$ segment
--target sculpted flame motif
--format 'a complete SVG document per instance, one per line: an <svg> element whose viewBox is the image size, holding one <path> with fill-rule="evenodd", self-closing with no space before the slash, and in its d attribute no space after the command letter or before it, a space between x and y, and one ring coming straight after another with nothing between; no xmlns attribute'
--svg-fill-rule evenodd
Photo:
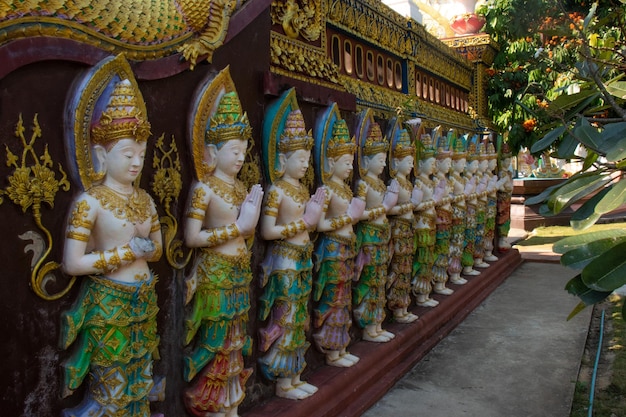
<svg viewBox="0 0 626 417"><path fill-rule="evenodd" d="M117 53L125 52L130 59L141 60L158 58L180 52L193 68L199 57L206 55L211 62L213 52L222 44L226 34L231 14L244 1L226 0L154 0L148 2L141 0L46 0L35 2L8 0L0 2L0 46L15 39L39 36L50 36L75 40Z"/></svg>

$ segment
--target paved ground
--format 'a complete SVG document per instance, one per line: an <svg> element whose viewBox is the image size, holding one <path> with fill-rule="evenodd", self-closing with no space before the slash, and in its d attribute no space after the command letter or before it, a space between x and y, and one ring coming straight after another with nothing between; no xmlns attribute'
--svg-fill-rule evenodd
<svg viewBox="0 0 626 417"><path fill-rule="evenodd" d="M591 309L587 309L567 323L566 318L578 301L563 290L566 282L575 275L575 271L562 267L557 263L526 261L476 310L394 386L390 392L366 413L363 417L411 417L415 416L442 417L569 417L572 397L589 324Z"/></svg>

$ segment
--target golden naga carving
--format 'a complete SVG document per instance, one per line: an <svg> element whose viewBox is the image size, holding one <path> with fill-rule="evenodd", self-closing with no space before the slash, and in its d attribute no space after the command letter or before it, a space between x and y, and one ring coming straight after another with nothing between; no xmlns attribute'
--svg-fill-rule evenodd
<svg viewBox="0 0 626 417"><path fill-rule="evenodd" d="M33 241L33 245L28 245L25 250L33 250L33 259L30 283L33 290L38 296L46 300L54 300L60 298L70 290L76 278L72 277L67 286L58 293L50 293L46 288L47 284L58 279L52 272L59 268L60 264L54 261L45 262L53 247L53 241L51 233L42 223L41 216L41 210L44 203L53 208L56 195L60 188L68 192L70 184L60 163L57 168L62 177L57 181L53 162L48 152L47 144L42 155L37 155L34 148L35 141L43 136L37 118L37 113L33 119L32 135L28 140L26 136L21 113L15 131L15 136L21 141L23 148L21 156L15 155L5 144L7 156L6 165L14 167L14 171L9 177L9 186L4 190L0 190L0 204L4 194L25 212L32 207L34 220L38 228L44 233L46 241L42 242L41 236L31 231L19 236L20 238ZM37 249L37 243L44 243L40 247L46 247L42 254ZM32 164L28 165L26 160L30 157Z"/></svg>
<svg viewBox="0 0 626 417"><path fill-rule="evenodd" d="M300 35L308 41L315 41L319 38L323 28L322 22L321 3L319 0L282 0L280 1L273 1L271 9L271 15L273 24L281 25L285 34L290 38L297 39Z"/></svg>
<svg viewBox="0 0 626 417"><path fill-rule="evenodd" d="M228 0L156 0L150 1L134 0L45 0L34 2L15 0L0 1L0 46L16 39L43 36L71 39L115 53L124 52L129 59L138 60L154 59L181 52L193 69L199 57L206 55L210 63L214 51L221 46L226 35L231 14L244 1Z"/></svg>
<svg viewBox="0 0 626 417"><path fill-rule="evenodd" d="M182 186L181 165L176 144L173 136L170 145L166 146L164 142L164 133L158 139L155 145L153 164L153 168L156 170L152 182L152 187L154 194L159 200L165 211L167 216L161 216L160 221L164 237L164 242L165 254L169 264L176 269L182 269L187 265L191 258L191 250L185 255L183 249L182 241L176 238L178 227L178 223L171 209L172 203L178 201Z"/></svg>

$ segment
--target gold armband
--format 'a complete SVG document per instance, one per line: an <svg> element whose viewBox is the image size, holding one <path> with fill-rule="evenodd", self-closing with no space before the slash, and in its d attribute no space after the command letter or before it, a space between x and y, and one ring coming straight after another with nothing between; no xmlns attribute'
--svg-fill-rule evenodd
<svg viewBox="0 0 626 417"><path fill-rule="evenodd" d="M148 259L147 258L147 262L155 262L159 260L161 258L162 254L162 247L160 243L154 241L155 249L152 256Z"/></svg>
<svg viewBox="0 0 626 417"><path fill-rule="evenodd" d="M82 200L77 202L73 211L72 212L70 220L70 225L75 228L84 228L90 231L93 227L93 222L87 219L88 213L90 207L85 200Z"/></svg>
<svg viewBox="0 0 626 417"><path fill-rule="evenodd" d="M98 260L93 265L93 267L105 274L116 271L120 266L129 264L135 261L136 257L128 244L118 247L105 251L97 251L93 253L98 255Z"/></svg>
<svg viewBox="0 0 626 417"><path fill-rule="evenodd" d="M365 183L363 182L359 182L357 187L357 191L356 196L360 198L365 199L367 196L367 187Z"/></svg>
<svg viewBox="0 0 626 417"><path fill-rule="evenodd" d="M368 220L372 221L384 214L385 214L385 210L384 207L380 206L381 207L377 207L370 210L368 216Z"/></svg>
<svg viewBox="0 0 626 417"><path fill-rule="evenodd" d="M331 227L334 231L341 228L348 224L351 224L352 220L347 214L344 214L344 215L332 218L331 221Z"/></svg>
<svg viewBox="0 0 626 417"><path fill-rule="evenodd" d="M279 203L279 196L278 192L273 188L269 193L265 205L264 214L274 217L277 217L278 213Z"/></svg>
<svg viewBox="0 0 626 417"><path fill-rule="evenodd" d="M211 229L207 230L208 234L207 242L208 242L210 246L216 246L226 242L239 236L240 236L240 232L238 228L235 223L233 223L226 226Z"/></svg>
<svg viewBox="0 0 626 417"><path fill-rule="evenodd" d="M151 233L159 231L161 226L157 214L152 215L151 226L150 233Z"/></svg>
<svg viewBox="0 0 626 417"><path fill-rule="evenodd" d="M204 221L204 215L198 213L193 211L189 211L187 214L187 217L190 218L202 221Z"/></svg>
<svg viewBox="0 0 626 417"><path fill-rule="evenodd" d="M83 233L77 232L73 230L69 230L66 235L67 238L85 242L88 242L89 238L89 235Z"/></svg>
<svg viewBox="0 0 626 417"><path fill-rule="evenodd" d="M405 203L401 205L400 206L399 214L401 215L409 212L413 211L413 204L409 202L410 203Z"/></svg>
<svg viewBox="0 0 626 417"><path fill-rule="evenodd" d="M282 230L281 235L285 238L289 238L307 230L306 223L301 218L300 220L292 222L288 224L284 225L284 229Z"/></svg>

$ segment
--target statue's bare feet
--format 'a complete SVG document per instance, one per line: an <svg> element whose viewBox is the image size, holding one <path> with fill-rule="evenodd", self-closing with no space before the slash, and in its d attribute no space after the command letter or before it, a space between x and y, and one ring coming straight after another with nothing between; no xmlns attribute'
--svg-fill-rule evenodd
<svg viewBox="0 0 626 417"><path fill-rule="evenodd" d="M279 378L277 381L275 391L276 396L278 397L297 400L306 398L310 396L311 394L299 389L292 384L291 378Z"/></svg>
<svg viewBox="0 0 626 417"><path fill-rule="evenodd" d="M380 334L385 337L386 337L390 340L394 338L395 338L395 334L392 333L381 329L381 333L378 334Z"/></svg>
<svg viewBox="0 0 626 417"><path fill-rule="evenodd" d="M394 320L399 323L411 323L418 319L418 316L415 315L411 313L405 312L401 314L396 315L394 311Z"/></svg>
<svg viewBox="0 0 626 417"><path fill-rule="evenodd" d="M480 275L480 272L475 270L471 267L465 267L463 270L463 274L466 275L471 276L475 276Z"/></svg>
<svg viewBox="0 0 626 417"><path fill-rule="evenodd" d="M436 307L439 303L437 300L427 297L423 299L417 299L419 300L415 303L419 306L424 307Z"/></svg>
<svg viewBox="0 0 626 417"><path fill-rule="evenodd" d="M384 343L389 341L391 339L388 337L386 337L382 334L377 333L374 331L375 332L370 332L366 330L363 334L363 340L380 343Z"/></svg>
<svg viewBox="0 0 626 417"><path fill-rule="evenodd" d="M351 362L352 362L353 365L359 362L360 358L356 356L346 352L341 356L345 359Z"/></svg>
<svg viewBox="0 0 626 417"><path fill-rule="evenodd" d="M310 396L318 391L318 388L313 385L308 383L304 381L298 381L293 384L297 389L306 393Z"/></svg>
<svg viewBox="0 0 626 417"><path fill-rule="evenodd" d="M330 366L341 367L349 367L353 365L354 363L350 361L344 356L339 356L335 358L331 358L328 354L325 358L326 360L326 364Z"/></svg>
<svg viewBox="0 0 626 417"><path fill-rule="evenodd" d="M498 260L499 258L492 254L493 253L489 253L484 256L484 260L490 262L494 262Z"/></svg>
<svg viewBox="0 0 626 417"><path fill-rule="evenodd" d="M456 285L463 285L467 283L467 280L459 276L455 276L450 278L450 282Z"/></svg>
<svg viewBox="0 0 626 417"><path fill-rule="evenodd" d="M435 293L442 295L451 295L454 291L451 289L444 286L446 285L442 285L440 286L436 286L434 290Z"/></svg>
<svg viewBox="0 0 626 417"><path fill-rule="evenodd" d="M507 238L500 238L498 241L498 242L497 246L500 251L506 251L512 248L511 247L511 246L506 239Z"/></svg>
<svg viewBox="0 0 626 417"><path fill-rule="evenodd" d="M488 268L490 265L482 260L483 259L476 259L474 263L474 267L481 268Z"/></svg>
<svg viewBox="0 0 626 417"><path fill-rule="evenodd" d="M239 417L238 414L238 407L235 407L226 412L225 417Z"/></svg>

